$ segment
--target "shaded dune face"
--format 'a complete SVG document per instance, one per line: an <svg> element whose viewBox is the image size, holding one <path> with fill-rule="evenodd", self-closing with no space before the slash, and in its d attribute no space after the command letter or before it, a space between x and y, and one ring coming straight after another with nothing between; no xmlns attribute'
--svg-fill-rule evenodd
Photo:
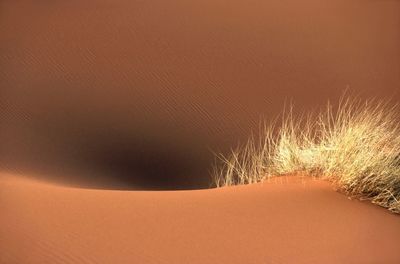
<svg viewBox="0 0 400 264"><path fill-rule="evenodd" d="M8 122L8 134L4 132L5 147L1 157L2 166L12 170L17 170L29 172L36 172L35 176L45 180L51 180L69 185L92 188L133 189L181 189L206 188L210 186L209 170L210 160L207 156L209 150L204 146L199 145L196 141L191 143L190 139L178 138L174 135L165 133L161 128L132 128L122 129L88 120L77 122L78 116L71 120L56 115L54 120L37 124L36 118L15 121L14 119ZM15 127L24 127L23 133L17 133Z"/></svg>
<svg viewBox="0 0 400 264"><path fill-rule="evenodd" d="M96 138L92 138L79 153L87 165L81 164L81 168L89 167L95 173L104 177L111 176L116 181L105 181L104 186L98 186L104 188L133 189L180 189L203 188L209 187L210 179L206 177L208 172L204 170L209 166L208 162L201 158L194 145L179 146L179 141L176 145L172 142L164 141L160 141L148 134L145 138L138 139L133 136L124 139L115 134L115 140L100 136Z"/></svg>
<svg viewBox="0 0 400 264"><path fill-rule="evenodd" d="M208 187L210 182L209 173L214 157L213 152L226 152L237 143L246 139L251 130L256 129L261 118L272 119L282 110L284 103L292 99L300 111L314 110L325 104L327 99L337 101L344 89L364 97L392 98L395 102L399 100L400 74L400 5L399 1L279 1L123 1L100 0L93 3L78 1L61 2L1 1L0 6L0 24L1 154L0 161L3 168L37 172L42 178L83 187L129 189L179 189Z"/></svg>

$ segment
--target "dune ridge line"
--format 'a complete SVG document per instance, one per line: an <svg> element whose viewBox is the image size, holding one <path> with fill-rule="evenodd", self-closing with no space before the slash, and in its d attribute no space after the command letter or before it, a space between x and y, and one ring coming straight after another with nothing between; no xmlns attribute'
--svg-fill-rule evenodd
<svg viewBox="0 0 400 264"><path fill-rule="evenodd" d="M282 115L282 123L278 127L276 121L271 124L263 124L258 135L250 137L246 143L232 150L229 155L217 154L218 161L213 170L213 181L216 187L235 185L249 184L259 182L275 176L291 174L303 174L327 179L338 185L340 190L353 197L370 200L375 204L382 206L395 213L400 213L400 124L398 116L398 106L387 101L379 101L374 99L366 100L342 97L336 106L328 102L326 109L322 110L318 113L294 115L292 104Z"/></svg>

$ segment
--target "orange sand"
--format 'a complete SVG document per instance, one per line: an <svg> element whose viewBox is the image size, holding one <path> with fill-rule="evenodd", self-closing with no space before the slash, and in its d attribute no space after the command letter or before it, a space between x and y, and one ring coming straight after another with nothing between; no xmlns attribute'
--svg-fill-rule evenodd
<svg viewBox="0 0 400 264"><path fill-rule="evenodd" d="M400 263L400 217L369 203L351 200L333 190L327 182L300 178L278 178L269 183L237 187L195 191L117 191L70 188L50 184L13 175L2 174L0 178L0 263L7 263L293 263Z"/></svg>
<svg viewBox="0 0 400 264"><path fill-rule="evenodd" d="M260 118L272 119L281 111L284 104L292 98L300 110L312 110L338 98L344 90L367 97L400 99L400 1L354 0L288 0L169 0L133 1L129 0L53 1L3 0L0 4L0 169L13 169L38 176L28 178L7 174L0 175L0 264L51 263L306 263L400 263L400 218L377 206L350 200L334 191L325 181L308 181L304 184L292 179L284 184L263 184L214 190L153 192L147 191L112 191L107 189L170 189L206 187L209 183L208 173L214 157L212 151L226 151L248 137L250 130L258 128ZM89 189L57 186L55 182Z"/></svg>
<svg viewBox="0 0 400 264"><path fill-rule="evenodd" d="M392 0L189 0L151 0L147 1L115 0L82 0L56 1L2 0L0 4L0 85L1 93L0 135L2 150L0 164L20 169L24 166L37 170L45 166L53 166L57 172L74 166L84 176L87 170L123 178L124 167L134 177L159 178L142 185L155 185L154 181L165 179L184 187L208 186L207 174L213 159L212 151L227 151L239 141L247 139L251 129L257 129L260 118L272 119L281 112L284 104L292 99L300 111L314 110L320 106L325 106L328 99L335 102L345 90L363 97L393 98L394 102L400 101L400 1ZM169 162L183 171L163 166L151 173L148 168L136 168L145 163L141 158L164 164ZM97 180L87 177L87 185L100 185ZM109 156L124 156L126 161L115 161ZM132 186L139 182L126 180L124 184Z"/></svg>

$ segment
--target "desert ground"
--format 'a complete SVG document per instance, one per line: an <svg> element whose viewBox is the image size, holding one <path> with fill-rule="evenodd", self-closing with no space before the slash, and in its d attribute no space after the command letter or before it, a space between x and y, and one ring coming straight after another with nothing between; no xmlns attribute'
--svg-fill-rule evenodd
<svg viewBox="0 0 400 264"><path fill-rule="evenodd" d="M400 217L369 202L350 199L326 181L295 176L273 179L255 185L211 188L210 172L217 153L227 153L259 127L260 119L268 122L274 119L288 103L293 102L298 113L317 110L329 101L337 101L344 92L365 98L376 98L398 103L400 98L400 0L283 1L279 0L130 1L126 0L57 1L3 0L0 6L0 263L400 263Z"/></svg>
<svg viewBox="0 0 400 264"><path fill-rule="evenodd" d="M17 175L3 174L0 179L1 195L0 243L2 263L398 263L400 256L398 245L400 234L400 224L399 217L369 203L348 199L343 195L334 191L329 183L309 178L290 177L276 178L261 184L208 190L186 191L116 191L92 190L59 186Z"/></svg>

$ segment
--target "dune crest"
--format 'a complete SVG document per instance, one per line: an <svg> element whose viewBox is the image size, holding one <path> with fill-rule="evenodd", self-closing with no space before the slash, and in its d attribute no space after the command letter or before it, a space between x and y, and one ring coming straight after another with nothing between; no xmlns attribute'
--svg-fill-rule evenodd
<svg viewBox="0 0 400 264"><path fill-rule="evenodd" d="M0 177L0 253L0 263L194 263L398 263L400 259L398 248L400 241L400 217L370 204L348 199L344 196L332 190L329 183L308 178L284 177L273 179L262 184L196 191L113 191L84 189L65 187L2 173Z"/></svg>

